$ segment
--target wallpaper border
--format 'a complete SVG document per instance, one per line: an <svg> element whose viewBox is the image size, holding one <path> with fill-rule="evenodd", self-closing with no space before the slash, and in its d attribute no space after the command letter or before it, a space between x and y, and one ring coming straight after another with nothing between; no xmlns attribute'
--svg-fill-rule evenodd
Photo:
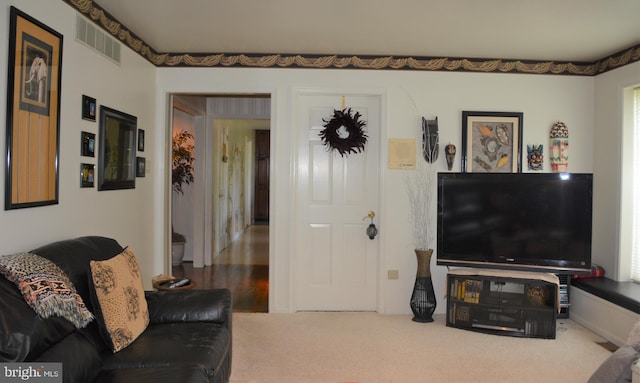
<svg viewBox="0 0 640 383"><path fill-rule="evenodd" d="M197 54L181 53L159 53L147 44L92 0L62 0L157 67L228 67L338 69L398 70L499 73L544 74L590 76L597 75L635 62L640 61L640 44L620 51L612 55L593 62L536 61L532 60L504 59L456 58L446 57L323 55L282 54L206 53Z"/></svg>

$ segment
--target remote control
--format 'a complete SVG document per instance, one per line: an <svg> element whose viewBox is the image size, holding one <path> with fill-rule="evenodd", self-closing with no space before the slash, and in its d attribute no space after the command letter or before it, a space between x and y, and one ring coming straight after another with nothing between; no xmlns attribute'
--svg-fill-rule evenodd
<svg viewBox="0 0 640 383"><path fill-rule="evenodd" d="M188 278L182 278L174 281L169 284L169 288L173 288L180 287L187 285L191 282L190 281Z"/></svg>

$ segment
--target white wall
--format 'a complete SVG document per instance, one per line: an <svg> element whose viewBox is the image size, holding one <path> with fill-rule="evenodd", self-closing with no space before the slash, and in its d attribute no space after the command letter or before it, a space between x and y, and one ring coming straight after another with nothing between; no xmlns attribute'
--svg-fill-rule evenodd
<svg viewBox="0 0 640 383"><path fill-rule="evenodd" d="M570 128L570 172L595 172L594 262L603 264L611 277L619 274L617 260L619 227L620 179L618 155L621 139L621 110L620 89L640 80L640 62L593 78L572 76L391 71L219 68L155 68L131 50L122 47L122 65L115 65L74 40L75 11L64 3L45 0L0 0L0 21L8 29L10 5L14 5L64 35L60 136L60 201L58 205L0 212L0 254L28 250L51 241L92 234L114 237L123 245L131 245L137 252L148 288L151 276L166 270L169 243L166 230L168 223L168 94L176 92L193 93L271 93L272 161L271 272L270 311L283 312L294 310L291 291L292 212L289 206L291 198L293 145L291 120L294 90L302 88L329 90L341 94L350 91L384 94L383 138L419 138L420 116L439 116L441 143L453 142L460 150L461 134L461 110L524 112L524 144L544 144L548 154L548 132L554 121L561 120ZM97 159L80 157L80 131L98 132L97 124L80 119L82 93L95 97L99 105L106 105L138 117L138 126L146 131L146 149L137 155L147 158L147 177L136 179L136 190L101 191L79 188L79 167L82 162L97 163ZM405 172L386 170L387 146L383 141L381 172L383 182L380 218L381 235L379 311L385 313L410 313L408 303L415 274L415 263L407 219L408 207L404 185ZM433 266L433 275L437 297L444 296L446 268ZM0 39L0 61L8 61L8 38ZM6 121L6 94L0 91L0 121ZM383 279L388 269L399 269L400 278L396 280ZM436 165L441 172L446 170L442 155ZM3 73L0 82L6 90L8 80ZM444 313L444 303L440 298L437 312ZM0 136L0 148L5 149L5 137ZM0 179L4 181L5 169L0 168ZM4 188L0 188L0 199L4 199ZM547 156L544 169L550 169ZM459 154L454 169L459 169Z"/></svg>
<svg viewBox="0 0 640 383"><path fill-rule="evenodd" d="M153 224L155 220L154 203L157 199L153 184L158 168L155 156L156 119L154 99L155 91L155 68L129 49L122 47L122 64L118 66L74 40L76 11L61 1L41 0L0 0L0 23L2 30L0 41L0 89L0 121L4 127L7 116L6 104L9 16L9 6L12 5L64 35L61 98L59 176L59 205L5 211L0 209L0 254L29 250L52 241L87 235L102 235L117 239L123 246L130 245L138 256L147 288L151 287L151 277L163 270L163 260L156 256L163 250L154 239ZM83 93L96 98L98 105L105 105L138 117L138 128L144 129L146 134L146 149L137 156L147 157L147 177L136 179L136 188L132 190L99 191L95 188L80 188L80 163L97 163L97 149L95 158L80 156L80 135L82 130L98 134L98 123L81 120L81 101ZM6 138L4 132L0 137L0 150L5 154ZM0 180L5 181L5 162L1 161ZM0 200L4 201L4 183L0 189ZM165 124L164 117L159 123Z"/></svg>
<svg viewBox="0 0 640 383"><path fill-rule="evenodd" d="M566 123L570 131L571 149L570 172L592 172L594 79L589 77L506 74L435 73L397 71L219 68L159 68L157 80L157 117L160 121L166 113L166 95L175 92L198 93L269 93L272 97L271 129L272 155L271 225L270 252L271 257L270 312L286 312L295 310L291 292L292 278L291 269L293 240L288 234L294 231L290 203L293 197L291 164L295 150L292 140L295 136L291 121L294 92L299 89L320 89L342 94L350 92L384 94L382 138L420 138L421 116L438 116L441 143L453 142L460 151L462 110L483 111L515 111L524 113L523 144L544 144L547 153L549 131L553 123L559 120ZM383 141L381 171L382 178L381 209L379 216L381 256L379 264L380 272L379 311L385 313L410 313L409 300L415 276L416 264L409 228L407 199L404 185L405 171L386 170L387 144ZM446 268L433 265L433 277L437 297L444 297ZM388 268L399 270L399 280L385 280ZM442 154L436 165L439 171L447 171ZM444 313L445 302L440 298L436 312ZM459 170L461 157L457 155L454 169ZM550 171L548 157L545 161L545 170Z"/></svg>
<svg viewBox="0 0 640 383"><path fill-rule="evenodd" d="M634 86L640 85L640 61L595 77L594 119L594 168L595 178L594 197L598 203L594 205L594 215L593 262L602 265L606 271L607 277L617 280L630 280L630 248L620 241L621 238L628 238L630 227L621 225L625 221L630 223L629 209L622 204L623 198L630 199L639 197L630 195L630 186L625 187L623 175L630 172L630 167L622 162L623 156L629 158L631 150L629 136L625 141L624 126L630 126L633 122L624 120L623 114L625 89Z"/></svg>

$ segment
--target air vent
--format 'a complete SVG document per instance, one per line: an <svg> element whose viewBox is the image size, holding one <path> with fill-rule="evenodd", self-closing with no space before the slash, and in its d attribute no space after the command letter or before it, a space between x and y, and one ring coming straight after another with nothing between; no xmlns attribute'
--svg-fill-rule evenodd
<svg viewBox="0 0 640 383"><path fill-rule="evenodd" d="M76 40L91 48L115 63L120 64L120 43L95 25L79 14L77 14L76 21Z"/></svg>

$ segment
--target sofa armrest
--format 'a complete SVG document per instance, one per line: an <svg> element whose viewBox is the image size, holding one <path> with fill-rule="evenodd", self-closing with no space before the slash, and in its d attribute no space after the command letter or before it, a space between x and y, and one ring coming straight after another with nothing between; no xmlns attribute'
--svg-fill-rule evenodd
<svg viewBox="0 0 640 383"><path fill-rule="evenodd" d="M231 331L232 307L232 295L229 289L214 289L212 290L193 290L171 291L149 291L145 292L149 312L150 324L196 322L211 322L225 325Z"/></svg>
<svg viewBox="0 0 640 383"><path fill-rule="evenodd" d="M632 364L640 357L639 352L635 350L632 346L625 344L619 348L606 359L595 371L588 381L588 383L615 383L630 382L632 379Z"/></svg>

